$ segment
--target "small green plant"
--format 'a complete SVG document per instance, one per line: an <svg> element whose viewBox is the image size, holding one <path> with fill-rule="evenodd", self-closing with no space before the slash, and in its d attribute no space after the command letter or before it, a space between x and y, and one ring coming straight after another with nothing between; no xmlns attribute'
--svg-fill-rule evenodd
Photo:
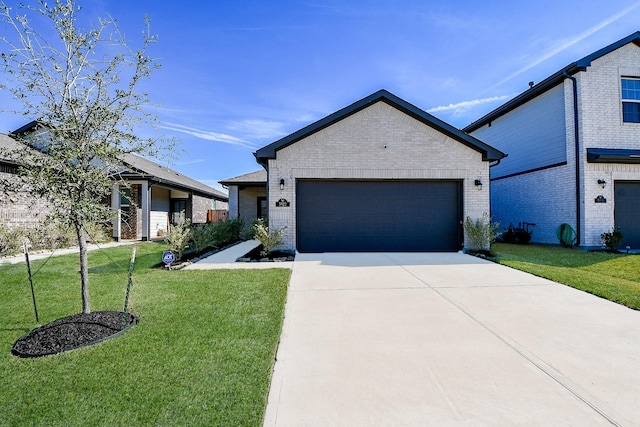
<svg viewBox="0 0 640 427"><path fill-rule="evenodd" d="M610 251L615 251L617 247L621 244L624 236L620 229L614 229L610 232L605 232L600 235L601 240L603 245Z"/></svg>
<svg viewBox="0 0 640 427"><path fill-rule="evenodd" d="M240 233L240 238L243 240L247 240L254 239L255 237L255 226L258 222L262 221L264 225L268 227L268 221L265 217L264 219L253 219L250 224L249 226L244 226L242 229Z"/></svg>
<svg viewBox="0 0 640 427"><path fill-rule="evenodd" d="M216 243L215 239L216 227L217 224L200 224L192 227L192 231L191 240L189 245L195 252L200 252L210 247L214 247Z"/></svg>
<svg viewBox="0 0 640 427"><path fill-rule="evenodd" d="M16 228L10 228L3 224L0 224L0 255L13 255L21 252L23 243L26 236L26 233L24 229Z"/></svg>
<svg viewBox="0 0 640 427"><path fill-rule="evenodd" d="M177 260L180 260L185 250L188 246L192 232L190 225L190 221L183 218L181 218L176 224L168 226L168 232L166 238L166 240L169 245L170 250L175 254Z"/></svg>
<svg viewBox="0 0 640 427"><path fill-rule="evenodd" d="M235 218L216 224L216 228L215 237L216 245L222 245L232 243L236 241L240 240L240 236L244 225L244 221L240 218Z"/></svg>
<svg viewBox="0 0 640 427"><path fill-rule="evenodd" d="M479 252L488 251L491 245L501 233L499 230L500 224L497 222L492 222L492 218L486 213L484 213L481 218L473 220L468 216L463 223L463 227L467 237L468 247L467 249L471 252Z"/></svg>
<svg viewBox="0 0 640 427"><path fill-rule="evenodd" d="M254 229L254 237L261 242L263 248L261 251L261 256L267 256L276 248L284 244L283 237L287 227L270 229L269 228L262 219L256 221L253 227Z"/></svg>

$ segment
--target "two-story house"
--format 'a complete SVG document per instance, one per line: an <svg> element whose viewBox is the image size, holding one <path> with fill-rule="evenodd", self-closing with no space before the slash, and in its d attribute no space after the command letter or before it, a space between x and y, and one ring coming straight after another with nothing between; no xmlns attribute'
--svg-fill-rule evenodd
<svg viewBox="0 0 640 427"><path fill-rule="evenodd" d="M543 243L558 243L557 229L564 222L576 230L577 244L585 249L602 247L600 235L618 228L624 235L622 247L640 248L640 32L636 32L563 68L478 120L462 130L508 154L499 164L491 168L491 205L493 217L504 226L526 222L537 224L531 241Z"/></svg>

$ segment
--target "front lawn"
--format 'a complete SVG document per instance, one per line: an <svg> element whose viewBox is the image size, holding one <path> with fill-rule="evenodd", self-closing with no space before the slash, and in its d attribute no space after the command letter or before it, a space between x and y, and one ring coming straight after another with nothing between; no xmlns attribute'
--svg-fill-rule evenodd
<svg viewBox="0 0 640 427"><path fill-rule="evenodd" d="M497 256L497 262L524 271L562 283L624 305L640 311L640 255L634 254L615 254L603 252L592 252L575 249L536 245L520 245L497 243L492 246L492 250Z"/></svg>
<svg viewBox="0 0 640 427"><path fill-rule="evenodd" d="M165 271L151 267L160 261L164 244L144 243L138 249L129 309L139 317L140 323L121 336L94 346L42 358L23 359L10 355L10 348L18 338L36 326L24 264L0 266L0 373L0 425L77 426L117 425L144 426L148 425L257 426L262 423L272 368L282 323L285 298L290 271L281 269L263 270ZM80 290L76 255L52 257L34 279L41 324L81 311ZM92 310L122 310L131 248L125 246L89 254ZM32 270L37 270L44 261L35 261Z"/></svg>

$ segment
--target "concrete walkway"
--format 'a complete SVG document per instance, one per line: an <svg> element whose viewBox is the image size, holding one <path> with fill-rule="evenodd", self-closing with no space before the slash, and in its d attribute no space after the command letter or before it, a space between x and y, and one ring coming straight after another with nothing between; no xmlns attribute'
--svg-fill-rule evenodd
<svg viewBox="0 0 640 427"><path fill-rule="evenodd" d="M298 254L293 268L283 330L266 411L264 426L563 426L638 425L640 418L640 313L583 292L464 254Z"/></svg>
<svg viewBox="0 0 640 427"><path fill-rule="evenodd" d="M28 254L30 261L47 258L51 256L57 256L75 253L79 253L79 247L75 247L71 248L60 249L53 251L41 251ZM123 240L125 241L103 243L98 245L94 244L88 244L88 251L94 251L103 248L107 248L125 245L130 245L141 242L137 240ZM20 255L0 258L0 265L5 264L16 264L22 262L26 262L24 254Z"/></svg>
<svg viewBox="0 0 640 427"><path fill-rule="evenodd" d="M292 268L294 262L257 262L237 263L236 259L243 256L262 244L257 240L248 240L214 254L202 260L183 268L183 270L199 270L222 269L258 269L281 268Z"/></svg>

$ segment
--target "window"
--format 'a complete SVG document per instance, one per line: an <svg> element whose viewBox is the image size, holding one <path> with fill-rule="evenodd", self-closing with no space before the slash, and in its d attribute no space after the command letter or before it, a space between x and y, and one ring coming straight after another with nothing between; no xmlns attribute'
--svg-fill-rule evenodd
<svg viewBox="0 0 640 427"><path fill-rule="evenodd" d="M630 123L640 123L640 79L623 78L621 81L622 97L623 122Z"/></svg>
<svg viewBox="0 0 640 427"><path fill-rule="evenodd" d="M128 223L129 219L131 215L131 188L120 187L120 199L121 221L124 223Z"/></svg>
<svg viewBox="0 0 640 427"><path fill-rule="evenodd" d="M12 174L16 174L18 173L18 169L16 166L8 164L4 164L0 163L0 173Z"/></svg>
<svg viewBox="0 0 640 427"><path fill-rule="evenodd" d="M172 199L172 207L171 218L172 224L177 224L181 220L186 220L186 215L187 199Z"/></svg>

